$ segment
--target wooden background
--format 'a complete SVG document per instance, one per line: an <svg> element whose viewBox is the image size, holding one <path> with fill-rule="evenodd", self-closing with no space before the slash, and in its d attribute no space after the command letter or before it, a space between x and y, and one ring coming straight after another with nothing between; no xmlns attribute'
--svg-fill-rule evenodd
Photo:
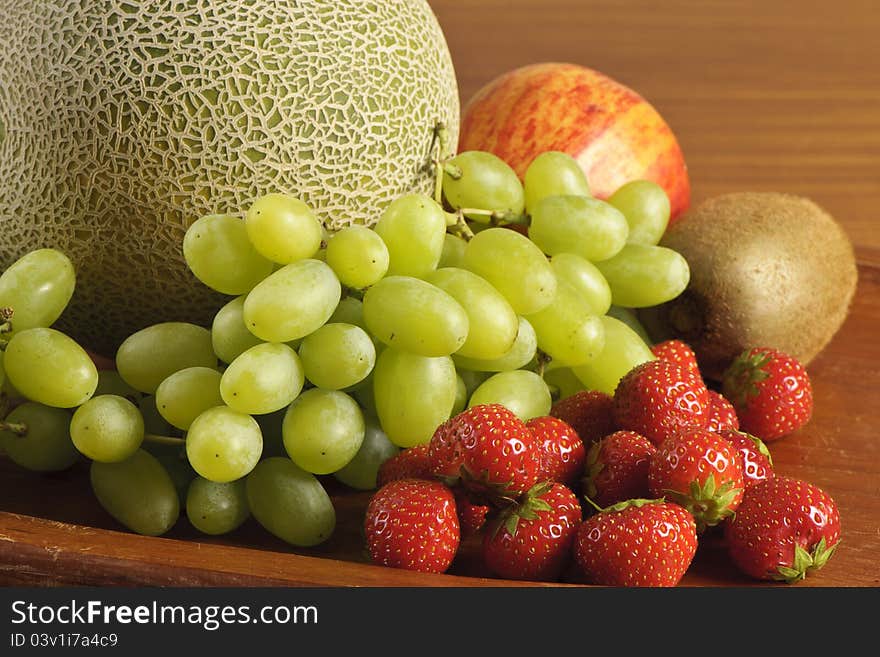
<svg viewBox="0 0 880 657"><path fill-rule="evenodd" d="M853 240L860 263L860 285L847 322L827 350L809 366L817 405L812 421L801 431L771 445L779 472L811 481L831 493L841 509L844 542L824 570L797 586L879 586L876 564L880 557L880 296L880 235L876 229L880 198L880 14L875 0L732 1L566 0L429 0L446 34L464 101L494 76L521 65L543 61L568 61L595 68L638 91L660 111L677 135L689 165L694 203L720 192L754 190L781 191L809 196L837 217ZM450 575L427 576L365 565L359 528L367 495L334 490L340 521L334 538L320 548L293 551L249 522L237 533L219 540L200 537L182 520L167 538L147 539L122 532L88 493L84 469L45 478L27 474L0 458L0 584L253 585L476 585L504 583L481 579L472 543ZM719 547L706 540L683 585L746 585L750 582L734 570Z"/></svg>

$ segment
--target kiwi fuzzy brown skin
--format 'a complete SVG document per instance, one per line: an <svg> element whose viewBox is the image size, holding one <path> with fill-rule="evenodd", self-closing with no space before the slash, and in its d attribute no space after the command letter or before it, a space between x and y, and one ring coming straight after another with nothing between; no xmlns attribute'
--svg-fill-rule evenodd
<svg viewBox="0 0 880 657"><path fill-rule="evenodd" d="M840 224L816 203L804 197L774 192L735 192L708 199L689 212L665 234L660 244L682 253L692 270L689 285L682 295L662 305L640 311L639 317L655 342L675 337L684 340L694 349L705 378L719 381L730 362L744 349L761 346L775 348L800 360L806 366L828 343L845 321L857 284L857 269L852 244Z"/></svg>

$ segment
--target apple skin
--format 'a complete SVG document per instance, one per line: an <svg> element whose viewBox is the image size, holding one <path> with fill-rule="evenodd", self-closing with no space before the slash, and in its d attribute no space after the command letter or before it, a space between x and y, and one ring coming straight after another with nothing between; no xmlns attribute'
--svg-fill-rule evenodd
<svg viewBox="0 0 880 657"><path fill-rule="evenodd" d="M507 162L522 179L529 164L540 153L550 150L566 152L577 160L586 174L593 196L605 200L625 183L637 179L652 180L664 188L671 202L670 225L690 206L690 183L684 156L674 133L654 107L635 91L599 72L576 64L548 62L524 66L500 75L482 88L468 101L463 110L458 151L483 150L491 152Z"/></svg>

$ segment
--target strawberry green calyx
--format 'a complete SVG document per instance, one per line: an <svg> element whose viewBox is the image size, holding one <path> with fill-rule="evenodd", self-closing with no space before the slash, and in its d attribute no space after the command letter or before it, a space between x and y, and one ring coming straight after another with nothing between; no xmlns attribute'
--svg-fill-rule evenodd
<svg viewBox="0 0 880 657"><path fill-rule="evenodd" d="M715 525L733 514L732 506L741 492L742 488L735 488L733 481L726 481L717 487L714 475L710 475L702 485L697 481L692 481L688 493L667 489L665 491L671 500L687 509L694 517L697 527L697 532L702 533L707 528Z"/></svg>
<svg viewBox="0 0 880 657"><path fill-rule="evenodd" d="M639 508L648 505L665 503L665 497L651 499L635 498L619 502L603 508L598 506L588 497L586 497L587 502L589 503L601 513L614 513L623 511L631 507Z"/></svg>
<svg viewBox="0 0 880 657"><path fill-rule="evenodd" d="M773 467L773 462L771 454L765 443L758 437L747 432L737 430L738 433L750 439L754 445L757 452L766 458L771 467Z"/></svg>
<svg viewBox="0 0 880 657"><path fill-rule="evenodd" d="M763 369L771 360L771 354L760 352L752 354L745 352L733 361L724 375L722 394L736 406L740 406L746 403L749 398L759 394L759 388L757 384L769 377L768 373Z"/></svg>
<svg viewBox="0 0 880 657"><path fill-rule="evenodd" d="M823 536L810 553L800 545L795 545L795 553L792 566L779 566L777 574L773 575L773 579L791 584L804 579L808 573L819 570L826 564L837 548L838 543L828 547Z"/></svg>
<svg viewBox="0 0 880 657"><path fill-rule="evenodd" d="M493 537L503 527L511 536L515 536L520 519L532 521L538 519L540 513L552 510L552 508L542 497L551 490L553 483L549 481L536 483L524 496L520 503L508 506L501 511L495 523L492 533Z"/></svg>

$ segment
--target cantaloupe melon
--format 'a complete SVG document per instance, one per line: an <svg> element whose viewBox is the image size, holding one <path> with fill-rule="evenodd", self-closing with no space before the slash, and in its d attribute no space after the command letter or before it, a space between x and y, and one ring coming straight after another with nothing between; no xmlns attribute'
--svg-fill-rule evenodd
<svg viewBox="0 0 880 657"><path fill-rule="evenodd" d="M209 291L186 270L180 246L187 226L205 213L244 212L254 198L268 192L290 192L311 205L331 230L352 223L372 224L392 198L409 191L433 189L429 164L434 122L444 120L455 144L459 117L459 96L449 52L437 20L425 0L158 0L147 2L136 0L0 0L3 28L0 55L0 270L34 247L61 248L77 266L78 288L59 325L90 347L109 355L130 332L157 321L176 320L206 324L224 300Z"/></svg>

